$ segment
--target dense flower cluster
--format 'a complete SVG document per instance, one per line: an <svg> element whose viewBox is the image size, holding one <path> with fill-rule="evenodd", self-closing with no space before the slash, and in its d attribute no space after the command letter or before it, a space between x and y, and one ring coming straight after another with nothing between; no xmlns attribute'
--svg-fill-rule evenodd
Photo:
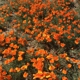
<svg viewBox="0 0 80 80"><path fill-rule="evenodd" d="M70 50L72 50L76 48L80 48L80 20L77 15L77 12L72 8L73 0L8 0L6 4L2 5L0 8L0 27L1 25L0 34L0 53L3 57L4 59L2 67L0 65L0 79L3 80L7 79L8 80L20 80L26 78L33 80L75 80L79 78L80 76L79 77L80 64L80 60L76 58L70 56L69 51ZM39 44L41 44L41 46L39 45L40 46L33 45L35 46L30 46L30 43L35 40ZM11 30L4 32L4 29L9 27ZM49 50L53 49L53 46L56 51L52 52ZM59 52L59 49L64 49L64 51ZM80 54L80 52L76 53L76 54ZM73 78L74 76L75 78L75 79Z"/></svg>

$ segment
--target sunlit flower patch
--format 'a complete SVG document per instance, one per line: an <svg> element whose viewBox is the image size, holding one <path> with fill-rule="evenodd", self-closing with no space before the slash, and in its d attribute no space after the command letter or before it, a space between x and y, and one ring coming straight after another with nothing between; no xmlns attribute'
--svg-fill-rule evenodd
<svg viewBox="0 0 80 80"><path fill-rule="evenodd" d="M45 80L76 80L80 79L80 34L80 19L77 14L78 14L73 7L75 1L71 0L26 0L7 0L7 3L1 6L0 7L0 54L3 58L2 64L0 67L0 80ZM8 29L9 27L9 31Z"/></svg>

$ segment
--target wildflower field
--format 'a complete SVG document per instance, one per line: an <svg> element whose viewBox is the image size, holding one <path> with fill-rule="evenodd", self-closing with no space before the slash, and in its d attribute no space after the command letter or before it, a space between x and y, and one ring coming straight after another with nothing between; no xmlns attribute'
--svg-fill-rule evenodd
<svg viewBox="0 0 80 80"><path fill-rule="evenodd" d="M74 0L7 0L5 1L7 2L0 6L0 56L2 56L2 64L0 64L0 80L80 80L80 11L78 7L78 9L74 9L75 5L74 4ZM80 2L79 0L78 5Z"/></svg>

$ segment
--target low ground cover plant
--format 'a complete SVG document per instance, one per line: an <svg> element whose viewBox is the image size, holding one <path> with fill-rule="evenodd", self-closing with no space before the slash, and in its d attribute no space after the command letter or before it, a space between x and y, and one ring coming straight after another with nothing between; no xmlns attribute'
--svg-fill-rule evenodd
<svg viewBox="0 0 80 80"><path fill-rule="evenodd" d="M25 79L32 80L79 80L80 78L80 18L78 17L78 13L76 12L74 8L74 4L73 0L28 0L8 0L6 4L2 5L0 8L0 51L0 55L3 56L3 62L1 66L0 67L0 80L27 80Z"/></svg>

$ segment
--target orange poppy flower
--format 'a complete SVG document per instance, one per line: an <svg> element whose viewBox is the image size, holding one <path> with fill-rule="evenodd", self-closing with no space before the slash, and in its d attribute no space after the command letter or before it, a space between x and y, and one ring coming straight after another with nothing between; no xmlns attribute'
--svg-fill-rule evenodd
<svg viewBox="0 0 80 80"><path fill-rule="evenodd" d="M53 72L50 73L51 78L53 78L53 80L56 80L57 77L55 73Z"/></svg>
<svg viewBox="0 0 80 80"><path fill-rule="evenodd" d="M33 58L32 57L31 62L35 62L34 63L37 61L35 60L37 59Z"/></svg>
<svg viewBox="0 0 80 80"><path fill-rule="evenodd" d="M5 40L6 43L10 43L11 40L10 37L6 37Z"/></svg>
<svg viewBox="0 0 80 80"><path fill-rule="evenodd" d="M18 40L18 44L25 45L25 42L26 40L22 38L19 38Z"/></svg>
<svg viewBox="0 0 80 80"><path fill-rule="evenodd" d="M64 58L68 61L70 58L68 57Z"/></svg>
<svg viewBox="0 0 80 80"><path fill-rule="evenodd" d="M50 63L54 63L54 59L53 58L49 60Z"/></svg>
<svg viewBox="0 0 80 80"><path fill-rule="evenodd" d="M27 14L23 15L23 18L26 18L27 16Z"/></svg>
<svg viewBox="0 0 80 80"><path fill-rule="evenodd" d="M15 58L14 56L10 59L11 61L15 60Z"/></svg>
<svg viewBox="0 0 80 80"><path fill-rule="evenodd" d="M54 60L54 61L58 61L59 60L58 56L53 56Z"/></svg>
<svg viewBox="0 0 80 80"><path fill-rule="evenodd" d="M52 40L50 37L50 35L47 35L46 38L47 42L51 42Z"/></svg>
<svg viewBox="0 0 80 80"><path fill-rule="evenodd" d="M68 80L68 78L64 76L63 75L62 80Z"/></svg>
<svg viewBox="0 0 80 80"><path fill-rule="evenodd" d="M69 24L68 29L71 30L72 26L70 25Z"/></svg>
<svg viewBox="0 0 80 80"><path fill-rule="evenodd" d="M28 68L28 65L23 65L21 68L21 70L24 70Z"/></svg>
<svg viewBox="0 0 80 80"><path fill-rule="evenodd" d="M41 50L36 51L35 55L38 56L39 55L44 56L42 55L47 55L47 51L43 49L39 49Z"/></svg>
<svg viewBox="0 0 80 80"><path fill-rule="evenodd" d="M67 57L67 53L64 53L59 55L61 58L66 58Z"/></svg>
<svg viewBox="0 0 80 80"><path fill-rule="evenodd" d="M10 45L8 46L13 47L14 43L10 43Z"/></svg>
<svg viewBox="0 0 80 80"><path fill-rule="evenodd" d="M6 56L10 54L11 50L11 48L8 48L6 49L1 53L5 55L6 55Z"/></svg>
<svg viewBox="0 0 80 80"><path fill-rule="evenodd" d="M26 28L25 31L25 33L30 33L31 31L30 30Z"/></svg>
<svg viewBox="0 0 80 80"><path fill-rule="evenodd" d="M19 51L18 54L20 56L21 56L25 53L23 51Z"/></svg>
<svg viewBox="0 0 80 80"><path fill-rule="evenodd" d="M50 54L45 58L49 59L53 58L53 54Z"/></svg>
<svg viewBox="0 0 80 80"><path fill-rule="evenodd" d="M4 62L4 64L9 64L10 63L10 59L6 59Z"/></svg>
<svg viewBox="0 0 80 80"><path fill-rule="evenodd" d="M40 70L37 70L39 71L35 74L33 74L33 79L34 79L38 78L42 80L45 76L44 77L44 73Z"/></svg>
<svg viewBox="0 0 80 80"><path fill-rule="evenodd" d="M20 56L18 57L18 61L20 61L24 59L22 58L24 57Z"/></svg>
<svg viewBox="0 0 80 80"><path fill-rule="evenodd" d="M67 72L64 68L62 71L63 74L67 74Z"/></svg>
<svg viewBox="0 0 80 80"><path fill-rule="evenodd" d="M5 38L4 34L0 34L0 42L3 42Z"/></svg>
<svg viewBox="0 0 80 80"><path fill-rule="evenodd" d="M2 7L0 7L0 12L2 9Z"/></svg>
<svg viewBox="0 0 80 80"><path fill-rule="evenodd" d="M8 73L6 71L2 71L2 75L6 76L5 75Z"/></svg>
<svg viewBox="0 0 80 80"><path fill-rule="evenodd" d="M28 74L27 72L24 72L23 75L24 78L27 78Z"/></svg>
<svg viewBox="0 0 80 80"><path fill-rule="evenodd" d="M80 28L80 24L78 24L78 28Z"/></svg>
<svg viewBox="0 0 80 80"><path fill-rule="evenodd" d="M80 64L78 64L78 68L80 69Z"/></svg>
<svg viewBox="0 0 80 80"><path fill-rule="evenodd" d="M48 78L48 80L53 80L53 78Z"/></svg>
<svg viewBox="0 0 80 80"><path fill-rule="evenodd" d="M33 67L34 67L39 70L42 70L44 65L42 61L38 61L35 63L33 63Z"/></svg>
<svg viewBox="0 0 80 80"><path fill-rule="evenodd" d="M59 40L61 36L60 34L55 33L53 37L55 40Z"/></svg>
<svg viewBox="0 0 80 80"><path fill-rule="evenodd" d="M18 67L15 68L16 72L20 72L21 69Z"/></svg>
<svg viewBox="0 0 80 80"><path fill-rule="evenodd" d="M15 49L13 50L11 50L10 55L14 55L12 56L16 55L17 50Z"/></svg>
<svg viewBox="0 0 80 80"><path fill-rule="evenodd" d="M12 62L11 59L8 59L4 61L4 64L8 64Z"/></svg>
<svg viewBox="0 0 80 80"><path fill-rule="evenodd" d="M34 52L34 48L31 48L25 51L29 54L33 54Z"/></svg>
<svg viewBox="0 0 80 80"><path fill-rule="evenodd" d="M11 37L11 41L15 41L16 39L16 37Z"/></svg>
<svg viewBox="0 0 80 80"><path fill-rule="evenodd" d="M6 75L6 79L8 80L12 80L12 79L11 75Z"/></svg>
<svg viewBox="0 0 80 80"><path fill-rule="evenodd" d="M0 64L0 73L2 70L2 66Z"/></svg>
<svg viewBox="0 0 80 80"><path fill-rule="evenodd" d="M49 68L49 70L54 70L56 67L52 65L50 65Z"/></svg>
<svg viewBox="0 0 80 80"><path fill-rule="evenodd" d="M46 78L50 78L51 77L49 73L47 76L46 74Z"/></svg>
<svg viewBox="0 0 80 80"><path fill-rule="evenodd" d="M67 67L70 68L73 66L70 64L68 64Z"/></svg>
<svg viewBox="0 0 80 80"><path fill-rule="evenodd" d="M67 38L70 39L73 37L69 35Z"/></svg>
<svg viewBox="0 0 80 80"><path fill-rule="evenodd" d="M79 44L79 41L77 40L73 41L76 43L74 44Z"/></svg>
<svg viewBox="0 0 80 80"><path fill-rule="evenodd" d="M18 21L15 19L11 21L13 22L11 23L16 23Z"/></svg>
<svg viewBox="0 0 80 80"><path fill-rule="evenodd" d="M1 28L0 30L0 34L2 32Z"/></svg>
<svg viewBox="0 0 80 80"><path fill-rule="evenodd" d="M79 60L72 58L69 59L74 63L78 63L79 61Z"/></svg>
<svg viewBox="0 0 80 80"><path fill-rule="evenodd" d="M34 59L33 66L34 67L39 70L42 70L44 65L43 63L44 59L44 58L37 58L37 60Z"/></svg>
<svg viewBox="0 0 80 80"><path fill-rule="evenodd" d="M14 45L13 46L14 49L18 49L20 47L16 44Z"/></svg>
<svg viewBox="0 0 80 80"><path fill-rule="evenodd" d="M65 44L63 43L60 44L61 47L65 47Z"/></svg>
<svg viewBox="0 0 80 80"><path fill-rule="evenodd" d="M17 27L20 27L21 24L19 23L18 22Z"/></svg>
<svg viewBox="0 0 80 80"><path fill-rule="evenodd" d="M10 68L9 72L14 72L14 69L12 68Z"/></svg>
<svg viewBox="0 0 80 80"><path fill-rule="evenodd" d="M26 20L23 20L23 24L26 24Z"/></svg>
<svg viewBox="0 0 80 80"><path fill-rule="evenodd" d="M9 33L11 35L15 34L14 33L14 30L10 30Z"/></svg>
<svg viewBox="0 0 80 80"><path fill-rule="evenodd" d="M28 10L25 8L21 11L26 12Z"/></svg>

